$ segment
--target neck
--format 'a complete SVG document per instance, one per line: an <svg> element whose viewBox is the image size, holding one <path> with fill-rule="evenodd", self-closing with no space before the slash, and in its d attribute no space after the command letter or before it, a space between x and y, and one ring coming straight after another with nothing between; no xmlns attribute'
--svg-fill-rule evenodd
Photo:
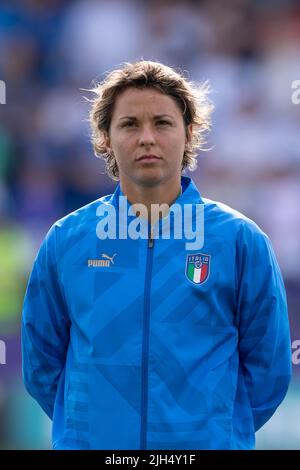
<svg viewBox="0 0 300 470"><path fill-rule="evenodd" d="M141 204L147 208L147 213L148 221L153 224L157 219L166 216L169 211L169 207L174 203L181 193L181 181L180 178L171 184L170 181L165 184L160 184L149 186L145 186L129 183L124 181L120 181L121 190L127 198L130 204ZM150 221L151 212L151 205L159 205L164 204L164 206L158 214L153 213ZM143 217L146 215L141 212L139 214Z"/></svg>

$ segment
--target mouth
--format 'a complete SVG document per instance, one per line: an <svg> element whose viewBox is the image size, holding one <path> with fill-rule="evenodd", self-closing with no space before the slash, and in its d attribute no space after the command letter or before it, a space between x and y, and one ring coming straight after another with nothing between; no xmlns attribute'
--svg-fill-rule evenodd
<svg viewBox="0 0 300 470"><path fill-rule="evenodd" d="M136 160L137 162L146 163L151 163L155 162L162 159L161 158L153 154L145 155L147 154L143 155Z"/></svg>

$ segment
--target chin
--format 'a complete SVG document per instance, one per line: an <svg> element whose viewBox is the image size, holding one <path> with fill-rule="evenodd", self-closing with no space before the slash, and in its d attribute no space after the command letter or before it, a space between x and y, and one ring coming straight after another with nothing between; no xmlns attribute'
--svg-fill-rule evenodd
<svg viewBox="0 0 300 470"><path fill-rule="evenodd" d="M134 178L135 183L139 184L140 186L149 187L156 186L163 182L165 178L160 174L155 174L154 171L151 175L149 171L149 174L141 175L140 174L138 178Z"/></svg>

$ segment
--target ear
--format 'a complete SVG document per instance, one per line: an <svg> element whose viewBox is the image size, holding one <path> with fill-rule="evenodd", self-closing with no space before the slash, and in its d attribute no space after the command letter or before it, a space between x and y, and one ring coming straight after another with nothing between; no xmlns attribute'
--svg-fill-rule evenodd
<svg viewBox="0 0 300 470"><path fill-rule="evenodd" d="M193 128L192 124L189 124L186 128L186 144L190 144L192 139L192 134Z"/></svg>
<svg viewBox="0 0 300 470"><path fill-rule="evenodd" d="M107 152L110 152L111 150L111 143L109 133L107 131L103 131L104 138L104 142L106 147Z"/></svg>

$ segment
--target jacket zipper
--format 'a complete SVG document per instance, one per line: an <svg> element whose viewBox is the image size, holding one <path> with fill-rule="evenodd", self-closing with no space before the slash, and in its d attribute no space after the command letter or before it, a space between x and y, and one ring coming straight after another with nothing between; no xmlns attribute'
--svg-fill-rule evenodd
<svg viewBox="0 0 300 470"><path fill-rule="evenodd" d="M151 228L148 237L147 252L146 271L145 278L144 301L143 331L142 358L142 373L141 396L141 425L140 448L142 450L146 449L147 445L147 425L148 403L148 372L149 338L150 312L150 302L151 280L153 257L153 246L154 248L153 232Z"/></svg>

